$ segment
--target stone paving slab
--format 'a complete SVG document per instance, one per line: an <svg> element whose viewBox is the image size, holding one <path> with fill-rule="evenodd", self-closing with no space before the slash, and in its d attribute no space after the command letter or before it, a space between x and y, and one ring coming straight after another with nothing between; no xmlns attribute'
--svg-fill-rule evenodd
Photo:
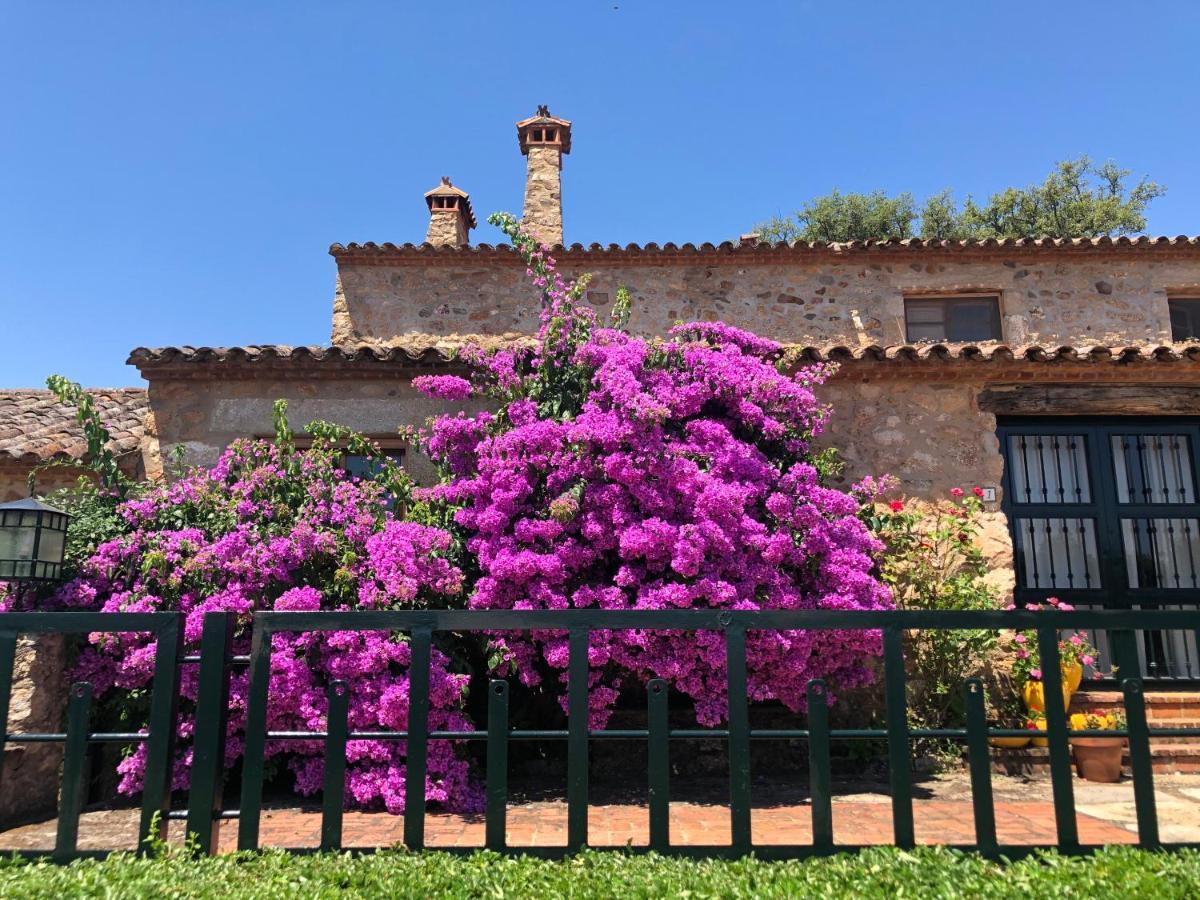
<svg viewBox="0 0 1200 900"><path fill-rule="evenodd" d="M553 847L567 844L567 808L564 802L536 802L508 810L508 839L511 847ZM973 844L975 838L971 803L962 801L916 801L915 806L916 836L919 843ZM591 806L589 816L589 844L596 847L646 846L649 840L648 811L644 805ZM671 841L681 845L728 845L731 839L728 807L679 803L671 804ZM834 803L834 842L845 845L892 843L891 804ZM1053 844L1056 838L1052 803L997 803L997 831L1001 844ZM755 845L812 844L811 809L808 804L752 810L752 834ZM319 844L321 819L319 811L300 809L265 810L259 831L262 846L313 847ZM80 821L79 849L133 849L138 819L136 809L85 812ZM343 838L345 847L384 847L403 843L403 818L383 813L347 812L344 817ZM427 847L482 847L484 840L484 823L481 817L430 812L426 824ZM0 850L50 850L54 844L55 821L49 820L0 833ZM1081 813L1078 817L1081 842L1098 844L1136 842L1136 834L1097 817ZM236 849L236 822L222 825L220 840L221 851ZM182 837L182 823L172 822L170 840L177 843Z"/></svg>
<svg viewBox="0 0 1200 900"><path fill-rule="evenodd" d="M917 843L971 844L976 840L969 782L962 772L922 779L916 786L914 820ZM1048 778L995 778L994 783L997 835L1001 845L1053 845L1057 839ZM1099 785L1075 781L1079 838L1085 844L1130 844L1137 840L1132 784ZM833 811L835 842L844 845L890 844L893 839L890 797L881 785L836 786ZM773 799L752 809L752 836L757 845L811 844L811 803L796 785L757 785L757 796ZM508 810L508 840L512 847L552 847L566 845L568 808L562 799L517 799ZM1174 776L1155 779L1162 840L1168 841L1200 841L1200 776ZM649 836L647 807L636 799L625 802L597 802L589 807L589 843L596 847L645 846ZM722 802L673 802L670 809L671 841L679 845L727 845L730 841L729 810ZM264 810L260 830L262 846L313 847L319 844L321 813L310 807L272 807ZM85 811L80 823L79 849L134 849L138 819L136 808ZM344 814L343 839L345 847L385 847L403 843L403 819L386 813L351 811ZM427 847L481 847L484 841L484 817L430 811L425 822ZM49 819L0 832L0 850L51 850L54 842L56 820ZM237 822L227 821L221 827L220 848L226 852L236 847ZM168 840L182 841L183 824L172 821Z"/></svg>

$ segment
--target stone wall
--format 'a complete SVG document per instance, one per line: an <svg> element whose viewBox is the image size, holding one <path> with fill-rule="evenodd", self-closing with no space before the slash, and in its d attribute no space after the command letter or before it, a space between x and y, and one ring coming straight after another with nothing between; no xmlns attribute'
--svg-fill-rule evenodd
<svg viewBox="0 0 1200 900"><path fill-rule="evenodd" d="M997 488L997 502L987 504L981 518L980 544L990 569L989 580L1006 595L1014 588L1013 551L1007 519L1000 510L1001 486L1004 464L996 434L996 416L979 408L978 398L986 382L957 380L945 382L913 379L859 378L850 373L821 387L820 395L834 410L818 446L836 448L845 465L844 488L867 475L891 474L899 480L901 493L919 504L947 498L955 486L967 490L977 485Z"/></svg>
<svg viewBox="0 0 1200 900"><path fill-rule="evenodd" d="M995 293L1000 299L1004 342L1050 344L1169 341L1168 292L1200 295L1200 258L1143 251L1058 253L1032 251L1027 255L909 252L808 253L781 263L779 252L742 250L721 255L568 251L559 255L563 270L570 273L593 272L587 300L601 310L609 309L619 283L631 289L633 303L631 326L642 333L661 333L679 320L721 320L791 343L865 345L905 344L904 297L945 293ZM512 253L465 250L449 256L391 253L339 256L340 293L334 306L334 342L392 340L404 334L499 334L537 330L537 299Z"/></svg>
<svg viewBox="0 0 1200 900"><path fill-rule="evenodd" d="M149 389L164 455L169 458L174 446L183 445L187 464L214 464L224 447L237 438L272 436L272 405L276 399L287 399L289 423L299 435L306 424L317 419L334 422L399 447L397 431L402 426L423 426L428 418L447 409L444 403L427 398L411 388L411 380L420 371L401 369L364 377L321 377L319 373L233 374L197 385L195 379L154 379ZM433 478L432 465L415 453L405 464L419 481Z"/></svg>
<svg viewBox="0 0 1200 900"><path fill-rule="evenodd" d="M527 151L527 176L524 201L523 222L542 242L553 246L563 243L563 220L561 178L562 152L555 146L528 146Z"/></svg>
<svg viewBox="0 0 1200 900"><path fill-rule="evenodd" d="M12 693L7 727L9 731L52 732L61 730L67 689L64 660L64 644L61 636L50 635L35 637L22 637L18 640ZM62 744L7 744L3 751L3 770L0 777L0 823L9 823L55 810L57 803Z"/></svg>
<svg viewBox="0 0 1200 900"><path fill-rule="evenodd" d="M0 463L0 502L8 502L29 497L27 478L37 463L31 461L5 460ZM89 470L66 466L57 466L40 470L35 478L38 495L46 495L60 489L75 486L81 476L91 474ZM121 468L129 477L136 480L161 477L161 464L157 455L157 443L153 447L153 457L149 446L141 454L126 454L120 461Z"/></svg>
<svg viewBox="0 0 1200 900"><path fill-rule="evenodd" d="M0 463L0 502L8 502L25 498L29 496L27 479L30 472L34 467L34 462L25 463L14 460ZM61 488L73 486L82 471L69 468L56 468L40 471L37 477L38 494L45 494Z"/></svg>
<svg viewBox="0 0 1200 900"><path fill-rule="evenodd" d="M458 209L432 209L426 237L426 243L436 245L461 246L467 242L468 236L468 230L462 214Z"/></svg>

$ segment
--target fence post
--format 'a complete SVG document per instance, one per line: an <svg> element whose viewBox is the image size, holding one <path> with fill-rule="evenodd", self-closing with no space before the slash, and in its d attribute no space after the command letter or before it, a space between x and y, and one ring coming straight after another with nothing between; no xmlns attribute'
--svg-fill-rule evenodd
<svg viewBox="0 0 1200 900"><path fill-rule="evenodd" d="M1078 829L1074 804L1073 781L1068 743L1066 709L1062 689L1062 675L1058 643L1059 637L1057 628L1041 626L1037 631L1049 750L1051 777L1058 842L1060 849L1072 850L1078 847Z"/></svg>
<svg viewBox="0 0 1200 900"><path fill-rule="evenodd" d="M487 731L486 768L485 846L490 850L503 851L506 847L506 819L508 795L507 783L508 771L508 685L506 680L496 679L489 683Z"/></svg>
<svg viewBox="0 0 1200 900"><path fill-rule="evenodd" d="M200 852L207 855L218 850L220 821L218 815L222 804L230 677L229 654L235 620L229 612L211 612L205 614L202 628L199 678L186 830Z"/></svg>
<svg viewBox="0 0 1200 900"><path fill-rule="evenodd" d="M7 728L12 684L15 662L15 652L18 633L11 631L0 631L0 775L2 775L4 754L8 735ZM4 786L0 781L0 790Z"/></svg>
<svg viewBox="0 0 1200 900"><path fill-rule="evenodd" d="M146 760L142 807L138 838L138 853L146 853L146 842L156 821L156 837L162 841L166 839L173 781L174 759L180 679L178 661L183 645L183 614L177 614L167 621L157 635L148 738L146 744Z"/></svg>
<svg viewBox="0 0 1200 900"><path fill-rule="evenodd" d="M670 847L669 806L669 718L667 682L663 679L652 679L648 684L647 704L648 740L649 845L652 849L662 852Z"/></svg>
<svg viewBox="0 0 1200 900"><path fill-rule="evenodd" d="M588 683L589 667L588 655L589 645L589 630L585 627L569 628L568 695L568 849L577 851L587 845L588 837L589 716L590 710Z"/></svg>
<svg viewBox="0 0 1200 900"><path fill-rule="evenodd" d="M1149 848L1157 847L1160 842L1153 779L1153 770L1149 735L1146 716L1143 684L1140 678L1123 679L1124 700L1139 838L1140 845Z"/></svg>
<svg viewBox="0 0 1200 900"><path fill-rule="evenodd" d="M816 679L808 681L807 690L809 744L809 767L813 844L819 852L828 853L833 851L833 832L830 735L828 720L828 705L826 685L823 680Z"/></svg>
<svg viewBox="0 0 1200 900"><path fill-rule="evenodd" d="M92 686L86 682L79 682L72 685L69 695L67 714L67 726L56 840L53 857L58 862L65 862L76 854L79 820L86 797L85 771L87 744L92 695Z"/></svg>
<svg viewBox="0 0 1200 900"><path fill-rule="evenodd" d="M272 635L256 614L253 619L243 760L242 784L238 833L238 850L254 850L258 848L260 828L270 672Z"/></svg>
<svg viewBox="0 0 1200 900"><path fill-rule="evenodd" d="M883 629L887 723L887 736L889 755L889 772L892 794L894 839L897 847L912 848L915 843L909 733L907 721L906 680L903 655L902 632L898 626L890 625Z"/></svg>
<svg viewBox="0 0 1200 900"><path fill-rule="evenodd" d="M726 626L728 718L729 722L729 755L732 846L739 852L748 854L752 845L751 809L751 778L746 650L746 633L744 625L736 624Z"/></svg>
<svg viewBox="0 0 1200 900"><path fill-rule="evenodd" d="M344 804L349 690L345 680L334 680L327 687L327 714L322 803L321 850L340 850L342 845L342 833Z"/></svg>
<svg viewBox="0 0 1200 900"><path fill-rule="evenodd" d="M991 755L988 744L984 686L981 678L969 678L964 683L966 707L968 755L972 788L972 800L977 848L985 854L998 852L991 773Z"/></svg>
<svg viewBox="0 0 1200 900"><path fill-rule="evenodd" d="M410 642L408 737L406 741L406 771L404 825L404 841L409 850L422 849L424 844L428 734L430 667L432 628L428 626L418 626L411 631Z"/></svg>

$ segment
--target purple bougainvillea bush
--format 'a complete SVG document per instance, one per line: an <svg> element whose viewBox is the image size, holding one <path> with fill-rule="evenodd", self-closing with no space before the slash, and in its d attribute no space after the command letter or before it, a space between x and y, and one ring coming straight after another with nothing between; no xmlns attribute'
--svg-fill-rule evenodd
<svg viewBox="0 0 1200 900"><path fill-rule="evenodd" d="M472 376L425 376L414 386L451 404L489 398L491 412L445 414L410 436L442 470L438 484L417 490L385 459L381 480L353 480L338 467L336 447L362 438L318 424L313 449L296 450L280 409L276 441L235 442L212 469L195 471L118 506L120 521L74 563L79 572L53 598L58 608L116 611L178 610L186 613L186 647L197 650L204 612L228 609L239 621L235 652L247 652L250 615L257 610L345 610L467 606L476 609L890 609L891 594L873 571L881 546L860 518L861 499L826 485L812 445L829 415L812 391L832 369L792 367L779 344L719 323L680 325L658 340L628 334L629 295L620 289L608 324L579 302L587 279L565 282L546 250L502 214L493 218L527 260L528 274L543 297L538 339L513 349L464 351ZM268 712L270 730L323 730L329 681L348 681L352 730L403 729L407 726L409 646L403 636L377 633L283 633L274 637ZM643 631L593 632L589 650L592 727L603 725L624 689L658 676L693 702L699 723L718 724L727 714L725 648L722 633ZM821 676L842 689L867 683L881 643L876 631L750 631L747 638L750 698L803 709L807 680ZM144 722L143 699L152 677L154 648L147 635L93 634L76 669L130 728ZM563 632L488 635L491 671L553 693L566 709L567 636ZM404 744L353 740L348 746L348 802L399 812L403 807ZM464 698L469 675L450 661L479 658L470 636L441 636L459 642L433 651L430 729L470 730ZM430 744L427 798L461 810L479 804L462 751L438 740ZM323 770L321 743L268 742L267 753L305 795L320 790ZM188 664L182 674L182 721L175 784L187 785L198 671ZM233 674L227 763L242 754L247 686L245 669ZM143 782L144 758L137 752L120 765L122 791L136 792ZM403 500L392 513L384 498L399 493Z"/></svg>
<svg viewBox="0 0 1200 900"><path fill-rule="evenodd" d="M455 376L426 376L413 383L431 396L454 400L482 394L500 400L498 412L440 417L418 439L443 469L443 483L417 495L451 509L453 524L479 573L467 601L475 609L878 609L891 607L889 591L873 574L874 556L882 547L859 518L860 501L824 484L810 445L828 416L812 390L831 370L805 367L789 374L780 345L720 323L680 325L664 339L648 340L625 332L629 295L619 292L610 327L599 327L592 311L578 301L586 281L565 282L545 249L502 214L491 220L505 230L528 261L528 274L544 295L538 344L527 352L469 353L477 368L471 380ZM603 725L626 680L660 677L693 700L699 722L715 725L726 713L725 647L719 632L594 632L589 651L593 727ZM871 677L866 661L881 650L879 633L846 631L752 632L747 636L750 698L780 701L793 710L804 707L807 680L819 676L843 687L861 685ZM496 635L493 660L529 685L548 683L563 696L568 655L566 634Z"/></svg>
<svg viewBox="0 0 1200 900"><path fill-rule="evenodd" d="M55 597L59 607L119 612L185 611L186 649L197 652L204 612L225 610L237 615L236 652L249 652L249 615L256 610L354 610L444 606L462 595L462 572L446 559L452 537L444 530L393 518L386 508L383 483L349 479L337 465L332 445L319 442L312 450L296 451L285 434L280 441L235 442L212 469L200 470L119 507L128 533L100 545ZM324 730L328 681L344 678L350 690L349 724L352 731L407 728L409 646L404 637L384 632L281 633L274 636L268 705L270 730ZM155 648L148 635L93 634L80 657L75 677L91 681L98 696L113 702L136 721L136 696L151 683ZM400 812L403 807L404 743L361 740L348 743L348 802ZM430 743L427 799L462 809L477 805L476 793L468 781L468 762L450 742ZM452 673L446 655L434 649L431 673L430 728L460 730L471 727L462 709L468 675ZM268 742L266 755L294 772L294 786L301 795L320 791L323 771L322 742L292 742ZM189 663L182 668L180 747L174 779L176 788L188 784L198 667ZM242 754L248 675L243 667L232 674L227 764L233 764ZM141 790L145 760L141 749L120 763L120 789L128 794Z"/></svg>

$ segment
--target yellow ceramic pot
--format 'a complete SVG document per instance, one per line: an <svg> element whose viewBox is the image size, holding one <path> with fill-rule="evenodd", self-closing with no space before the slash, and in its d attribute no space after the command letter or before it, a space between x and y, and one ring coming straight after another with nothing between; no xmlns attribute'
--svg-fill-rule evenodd
<svg viewBox="0 0 1200 900"><path fill-rule="evenodd" d="M1083 679L1083 666L1077 662L1063 667L1064 686L1068 689L1071 695L1078 691Z"/></svg>
<svg viewBox="0 0 1200 900"><path fill-rule="evenodd" d="M1029 744L1031 739L1028 737L990 737L989 744L994 747L1009 749L1017 749L1025 747Z"/></svg>
<svg viewBox="0 0 1200 900"><path fill-rule="evenodd" d="M1031 681L1025 683L1023 690L1023 698L1027 709L1031 712L1045 712L1045 704L1044 686L1041 681ZM1069 707L1072 693L1064 681L1062 690L1064 710Z"/></svg>
<svg viewBox="0 0 1200 900"><path fill-rule="evenodd" d="M1072 697L1082 683L1083 667L1077 663L1073 663L1062 668L1062 691L1064 703L1064 710L1069 708ZM1022 691L1025 704L1027 709L1032 712L1045 712L1044 686L1041 681L1028 680L1024 685Z"/></svg>
<svg viewBox="0 0 1200 900"><path fill-rule="evenodd" d="M1031 739L1032 746L1044 748L1048 746L1048 739L1043 736L1038 736ZM1044 719L1037 723L1038 726L1034 733L1040 735L1044 735L1046 731L1046 724Z"/></svg>

